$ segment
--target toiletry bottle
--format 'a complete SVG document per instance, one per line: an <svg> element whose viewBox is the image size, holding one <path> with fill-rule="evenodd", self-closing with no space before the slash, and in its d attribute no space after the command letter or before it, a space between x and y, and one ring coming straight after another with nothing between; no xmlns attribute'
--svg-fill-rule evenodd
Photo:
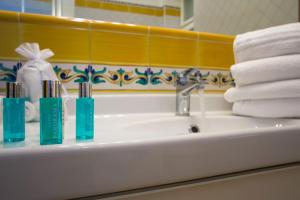
<svg viewBox="0 0 300 200"><path fill-rule="evenodd" d="M20 83L12 82L7 82L6 85L6 98L3 98L3 137L4 143L15 142L20 141L24 141L25 137L25 99L21 97L21 89L22 87Z"/></svg>
<svg viewBox="0 0 300 200"><path fill-rule="evenodd" d="M79 140L86 140L93 139L94 135L94 100L91 96L92 89L92 85L89 83L85 82L79 84L79 97L76 101L76 139Z"/></svg>
<svg viewBox="0 0 300 200"><path fill-rule="evenodd" d="M40 100L40 145L53 144L62 144L63 139L62 130L63 126L62 117L62 106L61 89L61 85L59 81L45 80L43 82L43 96Z"/></svg>

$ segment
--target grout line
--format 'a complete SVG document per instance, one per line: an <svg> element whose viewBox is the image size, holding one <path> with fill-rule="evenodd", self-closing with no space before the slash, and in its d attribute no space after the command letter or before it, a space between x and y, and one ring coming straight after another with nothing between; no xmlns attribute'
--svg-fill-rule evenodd
<svg viewBox="0 0 300 200"><path fill-rule="evenodd" d="M199 69L200 67L200 62L201 64L200 59L201 59L200 52L200 40L199 42L200 38L200 34L201 33L197 32L197 36L196 47L196 64Z"/></svg>
<svg viewBox="0 0 300 200"><path fill-rule="evenodd" d="M203 40L199 38L199 41L204 42L218 44L226 44L231 45L234 43L232 42L227 42L221 41L207 40Z"/></svg>
<svg viewBox="0 0 300 200"><path fill-rule="evenodd" d="M146 34L144 33L129 32L121 31L106 30L95 28L90 30L94 31L103 32L114 33L118 33L132 35L139 35L143 36ZM126 24L121 24L124 25L126 26ZM146 33L147 35L147 32Z"/></svg>
<svg viewBox="0 0 300 200"><path fill-rule="evenodd" d="M195 38L180 36L171 36L160 34L154 34L151 36L165 38L176 39L187 40L196 41L197 39L197 37Z"/></svg>
<svg viewBox="0 0 300 200"><path fill-rule="evenodd" d="M88 65L91 65L92 61L92 32L91 23L89 20L88 25L88 41L89 45L88 43L89 53L89 60L88 64L89 63Z"/></svg>
<svg viewBox="0 0 300 200"><path fill-rule="evenodd" d="M23 35L24 35L23 26L21 22L21 19L20 12L17 12L18 24L18 30L17 28L18 32L18 43L19 45L23 43L24 40ZM18 53L18 62L21 62L21 57Z"/></svg>
<svg viewBox="0 0 300 200"><path fill-rule="evenodd" d="M150 31L151 31L150 26L147 26L147 48L146 46L147 52L147 64L146 64L149 68L150 66L150 55L151 57L150 52L151 52L150 49L150 41L151 43L150 38L150 34L151 36Z"/></svg>

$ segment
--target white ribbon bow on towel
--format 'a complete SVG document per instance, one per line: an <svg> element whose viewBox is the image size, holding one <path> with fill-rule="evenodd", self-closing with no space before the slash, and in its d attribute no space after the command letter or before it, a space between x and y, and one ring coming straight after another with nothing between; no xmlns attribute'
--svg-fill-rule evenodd
<svg viewBox="0 0 300 200"><path fill-rule="evenodd" d="M39 45L40 44L34 43L24 43L19 46L15 51L24 57L28 60L22 68L18 71L18 75L17 78L21 76L24 72L22 71L29 67L34 68L40 71L42 77L40 78L43 80L58 80L55 73L52 68L51 64L45 61L47 59L53 56L55 54L49 49L40 50Z"/></svg>
<svg viewBox="0 0 300 200"><path fill-rule="evenodd" d="M55 54L49 49L40 50L39 44L35 43L24 43L19 46L15 51L24 57L28 60L17 72L17 82L21 83L24 89L25 97L28 97L31 103L34 104L37 110L36 115L34 118L35 122L39 120L39 100L42 96L42 81L45 80L54 80L54 81L58 80L57 76L50 63L45 60L49 58ZM63 86L62 88L64 97L68 97L66 90Z"/></svg>

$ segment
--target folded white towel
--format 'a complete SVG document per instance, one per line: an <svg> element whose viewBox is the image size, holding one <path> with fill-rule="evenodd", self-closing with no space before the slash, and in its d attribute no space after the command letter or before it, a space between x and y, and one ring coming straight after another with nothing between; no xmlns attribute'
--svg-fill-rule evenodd
<svg viewBox="0 0 300 200"><path fill-rule="evenodd" d="M293 23L291 24L283 25L246 33L237 36L234 42L234 49L235 59L236 63L237 63L264 58L279 56L283 55L296 54L300 53L300 23Z"/></svg>
<svg viewBox="0 0 300 200"><path fill-rule="evenodd" d="M263 59L236 64L231 67L231 72L237 86L237 87L257 83L285 80L288 79L295 79L300 78L300 53L295 55L283 56Z"/></svg>
<svg viewBox="0 0 300 200"><path fill-rule="evenodd" d="M255 100L243 101L235 102L233 105L233 113L239 115L268 118L299 118L300 116L300 98L287 98L285 99L281 99L259 100Z"/></svg>
<svg viewBox="0 0 300 200"><path fill-rule="evenodd" d="M289 98L295 98L299 97L300 99L300 79L291 79L293 80L280 81L272 82L257 84L250 85L242 87L232 88L229 89L225 92L224 97L228 102L233 102L245 100L267 99Z"/></svg>

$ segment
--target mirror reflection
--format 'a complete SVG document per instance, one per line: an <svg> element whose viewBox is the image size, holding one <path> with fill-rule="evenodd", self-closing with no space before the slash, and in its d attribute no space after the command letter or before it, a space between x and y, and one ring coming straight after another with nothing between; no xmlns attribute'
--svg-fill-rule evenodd
<svg viewBox="0 0 300 200"><path fill-rule="evenodd" d="M233 35L253 30L284 24L299 21L299 0L253 0L249 1L243 0L151 0L2 0L0 3L0 9L50 15L89 19L114 22L152 26L156 26L172 28Z"/></svg>

